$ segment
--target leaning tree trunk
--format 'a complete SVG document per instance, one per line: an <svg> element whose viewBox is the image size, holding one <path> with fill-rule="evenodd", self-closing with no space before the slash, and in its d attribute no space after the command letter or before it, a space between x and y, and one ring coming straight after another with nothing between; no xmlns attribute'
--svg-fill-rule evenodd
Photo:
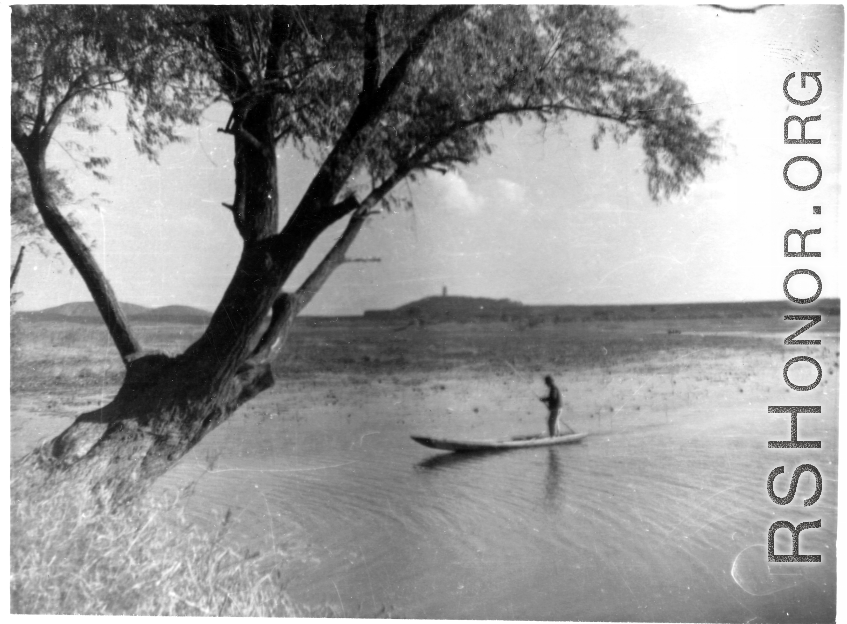
<svg viewBox="0 0 847 624"><path fill-rule="evenodd" d="M273 384L269 360L253 357L251 350L259 341L263 324L288 275L302 256L299 244L283 250L271 242L277 226L277 172L269 101L252 107L250 119L245 117L235 137L237 179L236 220L245 242L242 255L231 284L203 336L181 356L144 352L131 333L110 287L87 249L56 208L44 174L45 137L34 132L28 137L19 132L15 139L29 169L34 198L48 228L71 257L92 292L126 366L126 376L114 400L100 409L84 415L30 458L54 472L92 486L117 502L137 495L250 398ZM310 234L307 227L289 233L294 240Z"/></svg>
<svg viewBox="0 0 847 624"><path fill-rule="evenodd" d="M204 334L180 356L144 352L133 336L111 288L90 253L54 205L44 177L44 155L62 108L72 99L70 91L45 124L40 115L28 136L20 124L12 124L13 143L23 156L29 170L35 202L49 230L81 271L126 366L126 377L110 404L81 416L59 436L25 459L101 492L112 504L136 497L245 402L274 384L271 363L281 350L294 318L339 264L371 211L444 137L433 138L403 162L361 201L351 193L337 201L363 149L361 134L383 112L440 23L460 17L467 7L436 11L382 78L377 13L370 11L366 26L365 63L362 93L346 125L284 228L278 234L278 202L275 121L278 112L274 93L252 83L240 50L241 35L225 11L212 12L205 26L222 70L217 80L234 108L225 131L234 137L236 197L229 207L244 245L236 271ZM295 293L281 293L283 285L319 235L345 215L352 215L339 240L302 286ZM278 11L270 26L265 78L282 82L284 63L277 55L290 31L290 19Z"/></svg>
<svg viewBox="0 0 847 624"><path fill-rule="evenodd" d="M88 483L116 503L137 496L247 400L274 384L268 359L254 358L251 349L257 345L266 316L279 295L283 282L302 256L298 244L279 254L278 245L271 244L276 229L277 207L277 173L270 114L254 105L251 120L243 120L242 132L249 132L249 140L235 135L237 186L234 210L237 225L245 240L242 255L232 281L202 337L182 354L174 357L159 353L139 353L126 360L126 375L120 390L108 406L83 415L39 452L40 463L77 481ZM296 239L311 233L302 231L290 233Z"/></svg>
<svg viewBox="0 0 847 624"><path fill-rule="evenodd" d="M125 379L115 398L105 407L83 415L33 457L43 465L88 485L115 504L137 496L243 404L275 383L270 364L281 350L297 314L338 266L367 218L365 211L355 213L337 243L296 293L279 295L281 271L267 270L270 264L283 269L295 264L304 251L299 244L281 256L285 263L281 268L265 243L246 246L234 278L218 310L225 310L240 322L228 323L216 322L215 315L203 337L181 355L173 357L158 353L145 354L129 362ZM264 316L249 311L270 309L273 313L270 323L264 328Z"/></svg>
<svg viewBox="0 0 847 624"><path fill-rule="evenodd" d="M236 196L231 208L237 228L244 240L244 247L234 275L204 334L180 356L138 351L125 358L126 375L120 390L108 405L79 417L72 425L28 459L53 472L88 485L115 504L136 497L243 404L275 383L270 365L281 349L295 317L334 269L344 261L344 255L366 219L369 209L384 196L388 186L362 203L349 199L335 206L326 204L338 191L330 188L322 202L307 196L297 214L277 233L277 171L270 101L265 102L252 102L249 110L234 110L237 125L229 129L235 138ZM291 295L280 290L313 242L329 225L350 211L354 214L339 241L302 287Z"/></svg>
<svg viewBox="0 0 847 624"><path fill-rule="evenodd" d="M42 450L41 459L75 480L88 483L116 502L135 497L170 468L213 429L227 419L242 403L274 384L269 365L238 367L231 353L220 353L221 358L210 361L187 354L173 357L162 354L147 354L129 363L123 384L111 403L100 409L81 416L67 429Z"/></svg>

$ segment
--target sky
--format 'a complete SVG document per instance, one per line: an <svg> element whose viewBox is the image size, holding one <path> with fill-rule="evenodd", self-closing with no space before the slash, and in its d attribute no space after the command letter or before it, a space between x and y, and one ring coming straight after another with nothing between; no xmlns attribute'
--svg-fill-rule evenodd
<svg viewBox="0 0 847 624"><path fill-rule="evenodd" d="M707 7L620 7L631 24L623 33L630 46L686 82L706 124L721 122L721 163L711 165L686 195L654 204L649 197L638 139L620 147L609 140L592 150L593 119L572 118L543 132L535 123L493 125L494 153L476 164L445 175L434 174L404 188L415 208L375 217L360 235L348 256L381 260L339 266L304 314L361 314L364 310L390 308L447 290L449 294L510 299L529 304L610 304L780 300L786 273L797 268L811 268L821 276L824 297L838 297L836 209L839 197L843 79L843 16L838 6L772 6L753 14L726 13ZM188 143L166 147L157 166L135 153L117 104L109 121L115 130L97 135L98 149L112 158L108 184L95 181L57 147L49 152L50 165L63 167L79 201L72 209L95 244L94 251L120 300L150 306L181 304L213 310L230 280L242 244L223 202L231 202L234 188L231 139L215 130L224 125L229 111L221 104L206 111L201 125L183 130ZM67 259L29 251L16 289L23 292L18 309L38 309L91 298ZM280 187L285 214L295 206L316 168L291 150L280 150ZM824 168L820 185L808 192L791 191L781 178L785 162L797 155L814 156ZM824 93L813 106L789 105L781 90L789 72L820 71ZM822 251L822 259L783 259L785 230L819 228L822 234L808 238L808 250ZM821 121L808 124L806 136L823 140L820 145L783 145L783 121L787 115L822 115ZM334 241L342 225L324 234L286 286L295 289ZM790 172L796 184L809 184L816 175L810 164L799 163ZM796 297L814 293L812 278L799 275L790 285ZM795 79L791 93L804 100L815 93L813 81L803 90ZM61 137L86 140L63 127ZM87 198L97 192L98 211ZM813 215L811 205L822 205L821 215Z"/></svg>

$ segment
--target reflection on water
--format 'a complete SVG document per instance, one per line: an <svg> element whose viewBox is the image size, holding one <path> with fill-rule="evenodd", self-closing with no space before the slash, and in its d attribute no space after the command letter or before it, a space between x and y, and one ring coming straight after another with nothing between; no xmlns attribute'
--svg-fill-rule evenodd
<svg viewBox="0 0 847 624"><path fill-rule="evenodd" d="M204 514L231 506L258 537L308 544L309 558L291 567L288 590L294 599L308 603L343 603L345 615L366 615L384 608L397 617L473 619L675 621L828 621L834 618L835 564L835 496L837 448L824 449L815 463L823 475L825 496L812 508L775 509L763 487L776 457L751 441L767 440L768 413L752 409L679 412L670 424L601 431L571 446L474 453L433 453L410 440L408 427L402 421L380 422L375 417L341 425L315 418L293 427L281 423L236 421L215 439L224 452L218 469L198 484L195 513ZM769 569L761 545L776 511L793 522L822 518L823 530L803 533L803 552L823 553L823 564ZM832 432L817 432L811 419L804 433L809 439L833 439Z"/></svg>
<svg viewBox="0 0 847 624"><path fill-rule="evenodd" d="M482 450L466 452L447 452L435 454L415 465L418 471L435 471L453 468L459 469L462 467L513 451L503 450ZM558 453L563 451L560 447L551 447L542 450L546 451L546 470L543 481L544 485L544 502L548 509L555 510L559 500L563 497L562 472Z"/></svg>
<svg viewBox="0 0 847 624"><path fill-rule="evenodd" d="M561 494L561 469L559 459L557 453L558 449L548 448L548 455L547 470L545 478L545 502L550 509L555 509L557 506L557 502Z"/></svg>
<svg viewBox="0 0 847 624"><path fill-rule="evenodd" d="M436 454L417 464L417 468L425 471L430 470L438 470L482 460L502 453L505 451L491 450L478 450L480 451L459 452L461 453L448 452Z"/></svg>

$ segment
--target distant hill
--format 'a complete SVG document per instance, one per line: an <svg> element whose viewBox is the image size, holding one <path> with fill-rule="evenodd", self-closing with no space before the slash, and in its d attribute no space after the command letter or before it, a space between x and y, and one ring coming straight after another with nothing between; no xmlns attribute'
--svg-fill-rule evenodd
<svg viewBox="0 0 847 624"><path fill-rule="evenodd" d="M95 317L99 318L100 314L94 302L72 302L39 311L28 312L31 314L39 314L44 316L81 317ZM128 303L121 303L122 308L127 315L143 314L151 309L140 305Z"/></svg>
<svg viewBox="0 0 847 624"><path fill-rule="evenodd" d="M367 319L383 316L431 321L441 321L467 319L492 319L499 320L505 317L524 315L531 309L519 302L512 301L508 299L495 299L476 297L454 296L433 296L406 304L393 310L383 311L366 311L364 315Z"/></svg>
<svg viewBox="0 0 847 624"><path fill-rule="evenodd" d="M164 323L179 323L202 324L207 323L211 317L211 313L204 310L188 306L176 305L152 308L130 303L121 303L121 307L129 320L137 322ZM87 323L93 323L102 322L100 314L94 302L74 302L38 311L23 311L18 313L21 317L35 321L57 321Z"/></svg>
<svg viewBox="0 0 847 624"><path fill-rule="evenodd" d="M820 299L809 306L793 306L786 301L667 304L612 305L528 305L513 300L445 295L428 297L388 310L370 310L363 312L366 320L410 323L479 322L560 323L587 321L622 321L645 320L776 318L787 313L812 313L834 316L840 315L840 299ZM207 324L211 316L211 312L188 306L176 305L153 308L122 302L122 307L130 321L138 323L172 323ZM93 302L74 302L39 311L18 312L19 316L31 321L56 321L86 323L102 323L98 309ZM342 317L303 317L300 322L318 323L334 321ZM343 317L352 320L360 317Z"/></svg>
<svg viewBox="0 0 847 624"><path fill-rule="evenodd" d="M409 303L392 310L370 310L363 313L366 319L389 321L442 322L523 321L532 322L618 321L643 320L760 318L773 318L786 313L791 304L786 301L667 304L611 305L527 305L506 299L496 299L453 296L433 296ZM796 312L815 313L830 315L840 315L840 299L821 299L809 306L793 307Z"/></svg>

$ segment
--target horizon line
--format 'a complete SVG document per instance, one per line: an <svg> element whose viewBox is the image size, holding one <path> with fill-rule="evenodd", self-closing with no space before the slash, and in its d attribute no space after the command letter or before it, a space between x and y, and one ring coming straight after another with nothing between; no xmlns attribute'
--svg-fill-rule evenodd
<svg viewBox="0 0 847 624"><path fill-rule="evenodd" d="M458 298L473 299L486 299L498 302L508 301L528 308L555 307L622 307L647 306L713 305L781 303L781 299L720 300L696 301L608 303L534 303L528 304L515 299L465 295L430 295L390 308L373 308L367 309L360 313L318 314L299 314L300 317L320 317L363 316L365 312L379 311L379 312L395 310L424 299ZM215 311L188 304L178 303L153 306L126 301L119 301L120 306L132 305L153 311L171 307L180 307L191 308L212 316ZM19 308L14 312L42 312L68 305L90 304L96 305L93 300L71 301L46 308L34 309ZM832 301L840 301L840 295L831 297L821 297L815 302ZM785 305L790 305L790 301L785 301Z"/></svg>

